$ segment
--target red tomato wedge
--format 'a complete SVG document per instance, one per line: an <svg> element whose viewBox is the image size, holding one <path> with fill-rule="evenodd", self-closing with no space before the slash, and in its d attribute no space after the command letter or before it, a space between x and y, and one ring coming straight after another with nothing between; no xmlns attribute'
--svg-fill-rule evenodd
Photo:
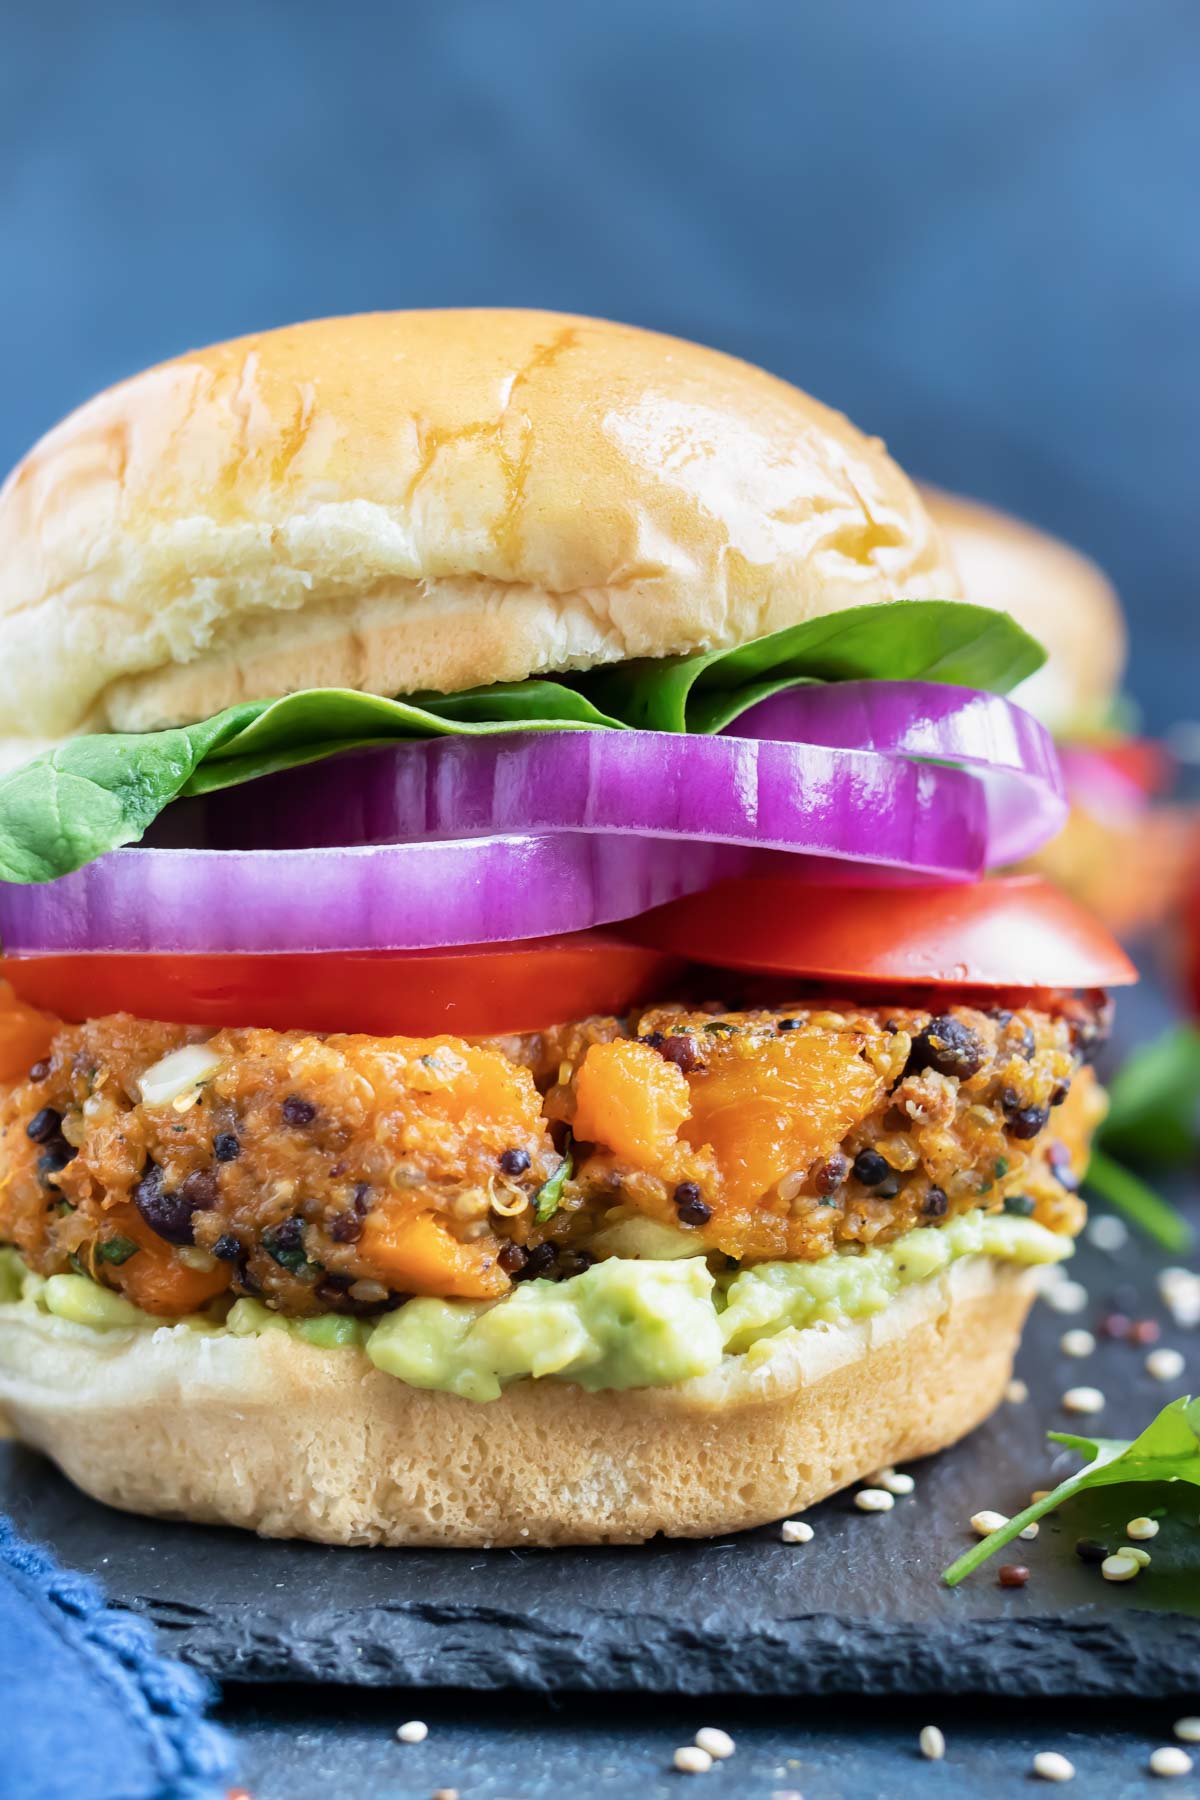
<svg viewBox="0 0 1200 1800"><path fill-rule="evenodd" d="M148 1018L214 1027L237 1025L388 1036L449 1034L477 1037L532 1031L597 1013L621 1013L640 1002L663 994L680 965L672 955L597 932L564 937L415 953L129 954L97 953L9 958L0 962L0 974L22 1002L74 1022L122 1011Z"/></svg>
<svg viewBox="0 0 1200 1800"><path fill-rule="evenodd" d="M732 969L812 977L827 981L857 981L1005 989L1088 989L1130 984L1138 979L1134 966L1107 930L1051 884L1032 876L1002 877L964 885L845 885L783 875L742 877L649 912L623 929L630 939L695 961Z"/></svg>

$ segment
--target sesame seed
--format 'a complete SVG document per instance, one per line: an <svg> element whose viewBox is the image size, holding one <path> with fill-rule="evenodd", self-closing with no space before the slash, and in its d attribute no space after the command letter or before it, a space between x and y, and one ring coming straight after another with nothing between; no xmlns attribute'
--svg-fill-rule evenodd
<svg viewBox="0 0 1200 1800"><path fill-rule="evenodd" d="M789 1519L782 1522L781 1529L781 1538L784 1543L793 1544L803 1544L812 1541L814 1535L813 1528L804 1519Z"/></svg>
<svg viewBox="0 0 1200 1800"><path fill-rule="evenodd" d="M1185 1716L1176 1721L1173 1728L1175 1736L1184 1742L1193 1743L1200 1743L1200 1717L1194 1716Z"/></svg>
<svg viewBox="0 0 1200 1800"><path fill-rule="evenodd" d="M1101 1390L1088 1386L1079 1386L1068 1390L1062 1395L1061 1404L1064 1410L1078 1414L1094 1414L1100 1412L1105 1407L1105 1397Z"/></svg>
<svg viewBox="0 0 1200 1800"><path fill-rule="evenodd" d="M1061 1314L1072 1314L1080 1312L1087 1306L1089 1298L1087 1290L1078 1282L1069 1279L1054 1284L1045 1291L1043 1297L1053 1310Z"/></svg>
<svg viewBox="0 0 1200 1800"><path fill-rule="evenodd" d="M1005 1391L1005 1397L1008 1402L1015 1404L1022 1404L1029 1399L1029 1390L1027 1384L1017 1377L1009 1382Z"/></svg>
<svg viewBox="0 0 1200 1800"><path fill-rule="evenodd" d="M1139 1516L1127 1522L1125 1530L1127 1537L1134 1541L1147 1540L1151 1539L1158 1535L1160 1528L1158 1521L1145 1516Z"/></svg>
<svg viewBox="0 0 1200 1800"><path fill-rule="evenodd" d="M397 1728L396 1735L397 1740L404 1743L415 1744L425 1741L428 1735L428 1726L424 1721L412 1720L402 1724Z"/></svg>
<svg viewBox="0 0 1200 1800"><path fill-rule="evenodd" d="M673 1754L673 1766L677 1771L688 1774L700 1774L710 1772L714 1758L704 1749L695 1744L678 1747Z"/></svg>
<svg viewBox="0 0 1200 1800"><path fill-rule="evenodd" d="M1131 1557L1143 1568L1149 1566L1151 1559L1150 1553L1138 1546L1129 1544L1123 1544L1118 1547L1117 1554L1124 1557Z"/></svg>
<svg viewBox="0 0 1200 1800"><path fill-rule="evenodd" d="M1089 1221L1086 1232L1089 1241L1099 1249L1114 1253L1120 1250L1127 1244L1129 1235L1127 1228L1122 1220L1112 1215L1099 1215Z"/></svg>
<svg viewBox="0 0 1200 1800"><path fill-rule="evenodd" d="M1161 1348L1151 1352L1145 1359L1145 1369L1154 1379L1165 1382L1175 1381L1182 1375L1185 1367L1185 1359L1179 1351L1171 1348Z"/></svg>
<svg viewBox="0 0 1200 1800"><path fill-rule="evenodd" d="M984 1509L971 1516L970 1523L971 1529L981 1536L987 1536L1000 1529L1008 1523L1008 1517L998 1512Z"/></svg>
<svg viewBox="0 0 1200 1800"><path fill-rule="evenodd" d="M1101 1564L1101 1573L1105 1579L1114 1582L1123 1582L1135 1578L1140 1571L1140 1565L1134 1556L1118 1553L1106 1557Z"/></svg>
<svg viewBox="0 0 1200 1800"><path fill-rule="evenodd" d="M1150 1772L1157 1776L1167 1778L1185 1775L1191 1772L1193 1765L1192 1759L1187 1752L1175 1745L1159 1747L1151 1753L1148 1765Z"/></svg>
<svg viewBox="0 0 1200 1800"><path fill-rule="evenodd" d="M945 1754L945 1739L941 1730L936 1725L926 1725L920 1732L918 1741L921 1754L929 1760L941 1760Z"/></svg>
<svg viewBox="0 0 1200 1800"><path fill-rule="evenodd" d="M714 1727L703 1727L695 1734L695 1745L715 1760L723 1760L733 1756L736 1747L733 1738L724 1730Z"/></svg>
<svg viewBox="0 0 1200 1800"><path fill-rule="evenodd" d="M1034 1775L1042 1779L1057 1782L1065 1782L1073 1779L1076 1772L1073 1764L1064 1756L1056 1751L1038 1752L1034 1757L1032 1767Z"/></svg>
<svg viewBox="0 0 1200 1800"><path fill-rule="evenodd" d="M887 1467L868 1478L871 1486L880 1488L895 1496L906 1496L915 1492L915 1479L909 1474Z"/></svg>
<svg viewBox="0 0 1200 1800"><path fill-rule="evenodd" d="M1096 1341L1091 1332L1081 1328L1075 1328L1064 1333L1060 1339L1060 1349L1064 1354L1073 1358L1081 1358L1091 1355L1096 1347Z"/></svg>
<svg viewBox="0 0 1200 1800"><path fill-rule="evenodd" d="M884 1489L868 1487L861 1490L854 1496L854 1504L861 1512L880 1513L892 1510L894 1506L894 1497Z"/></svg>
<svg viewBox="0 0 1200 1800"><path fill-rule="evenodd" d="M1039 1526L1038 1522L1034 1521L1021 1530L1019 1534L1020 1538L1026 1540L1031 1540L1036 1539L1039 1533Z"/></svg>

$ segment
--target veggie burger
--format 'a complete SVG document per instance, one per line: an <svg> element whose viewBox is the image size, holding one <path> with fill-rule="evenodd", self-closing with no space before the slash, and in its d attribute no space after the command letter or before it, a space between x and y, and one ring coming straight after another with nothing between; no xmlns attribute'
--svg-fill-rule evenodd
<svg viewBox="0 0 1200 1800"><path fill-rule="evenodd" d="M937 1450L977 1424L1002 1395L1037 1271L1069 1255L1084 1214L1077 1190L1103 1103L1090 1063L1128 962L1100 927L1039 878L985 875L1038 849L1066 815L1053 741L1008 695L1044 658L1009 615L966 600L922 500L879 443L783 382L716 352L610 323L529 312L457 311L336 318L220 345L144 373L86 404L37 445L0 491L0 1395L14 1431L111 1505L341 1543L567 1543L723 1532L782 1517L884 1464Z"/></svg>

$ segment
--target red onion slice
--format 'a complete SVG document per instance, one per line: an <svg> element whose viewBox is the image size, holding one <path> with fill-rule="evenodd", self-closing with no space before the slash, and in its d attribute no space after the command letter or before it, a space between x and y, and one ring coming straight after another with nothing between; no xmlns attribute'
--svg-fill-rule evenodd
<svg viewBox="0 0 1200 1800"><path fill-rule="evenodd" d="M411 949L506 941L571 932L632 917L746 868L746 852L698 844L682 855L677 844L643 838L576 835L483 837L455 842L301 850L121 849L53 882L34 886L0 884L0 937L8 954L68 952L246 952Z"/></svg>

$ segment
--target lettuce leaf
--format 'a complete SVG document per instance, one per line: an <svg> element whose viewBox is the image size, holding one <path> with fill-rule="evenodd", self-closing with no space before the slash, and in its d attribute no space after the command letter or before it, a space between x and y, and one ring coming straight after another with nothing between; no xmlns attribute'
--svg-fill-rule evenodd
<svg viewBox="0 0 1200 1800"><path fill-rule="evenodd" d="M242 703L198 724L139 734L106 734L73 738L0 779L0 880L31 884L55 879L116 848L137 842L159 814L176 798L201 795L358 748L448 734L630 728L708 734L721 730L757 701L798 684L850 679L923 679L1006 693L1045 661L1045 651L1007 615L964 602L895 601L859 607L791 627L737 648L690 657L636 662L563 679L501 684L452 695L388 699L343 689L312 689L271 701Z"/></svg>
<svg viewBox="0 0 1200 1800"><path fill-rule="evenodd" d="M1056 1432L1048 1433L1050 1440L1075 1450L1088 1459L1087 1465L971 1548L945 1571L942 1578L948 1586L955 1586L993 1554L1019 1537L1021 1531L1081 1491L1107 1485L1179 1480L1200 1486L1200 1398L1182 1398L1167 1405L1141 1434L1133 1440L1092 1439Z"/></svg>

